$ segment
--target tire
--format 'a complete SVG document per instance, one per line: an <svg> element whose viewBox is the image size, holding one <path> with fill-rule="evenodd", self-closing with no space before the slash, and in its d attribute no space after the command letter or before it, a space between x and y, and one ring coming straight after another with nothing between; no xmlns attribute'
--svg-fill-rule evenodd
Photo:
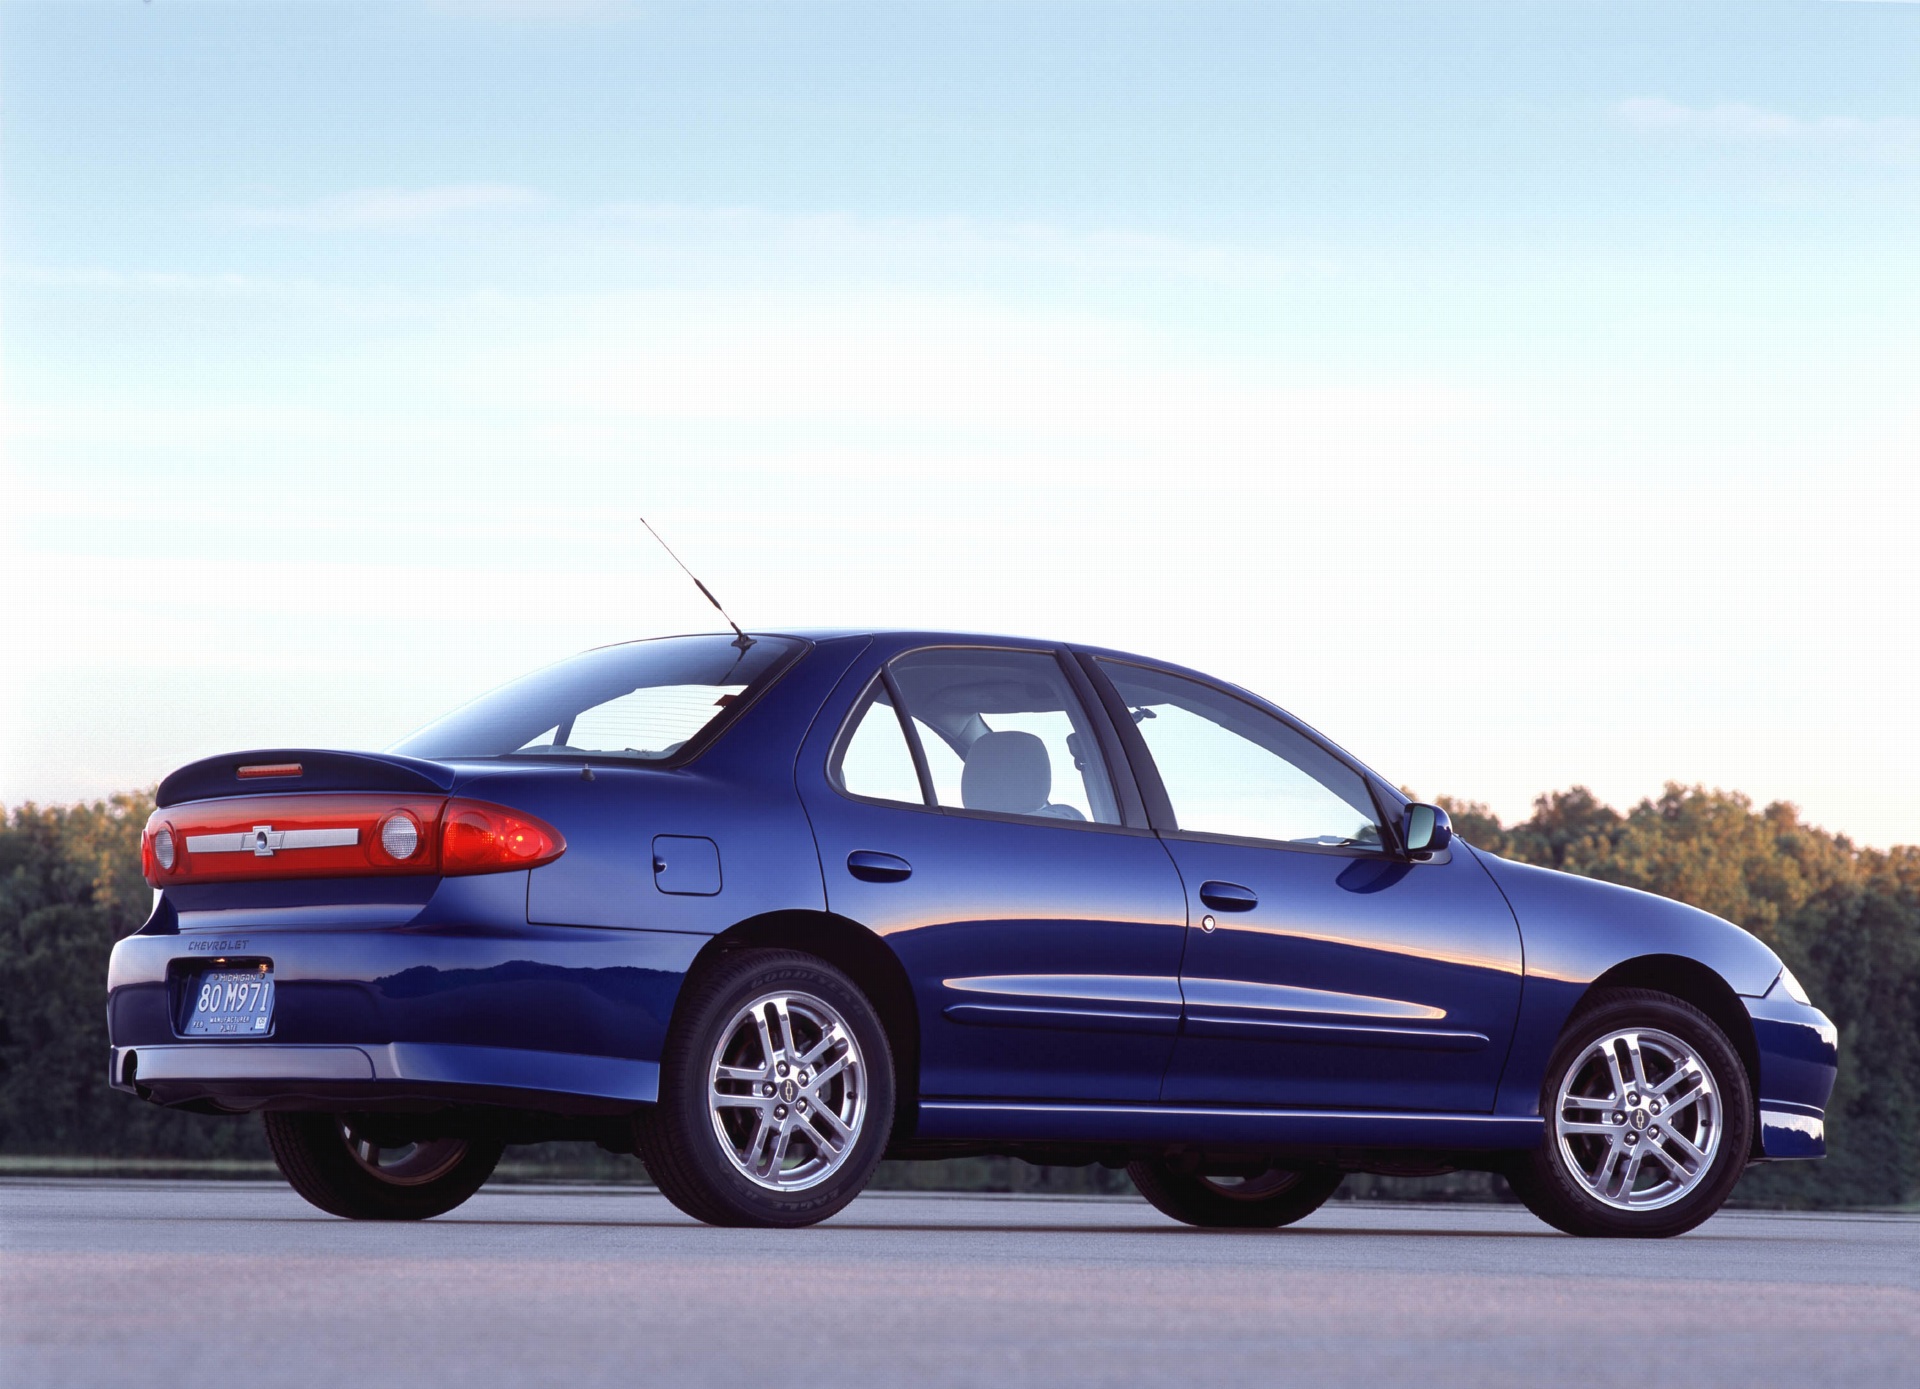
<svg viewBox="0 0 1920 1389"><path fill-rule="evenodd" d="M863 1190L888 1143L896 1099L888 1038L874 1008L848 976L824 961L791 949L755 949L726 954L688 984L665 1042L658 1102L640 1127L640 1153L660 1190L678 1209L706 1223L724 1226L795 1227L816 1224L843 1209Z"/></svg>
<svg viewBox="0 0 1920 1389"><path fill-rule="evenodd" d="M436 1139L399 1148L380 1148L355 1137L348 1121L335 1114L269 1112L263 1115L266 1136L277 1166L292 1188L312 1205L332 1215L362 1220L419 1220L441 1215L461 1205L485 1183L499 1161L503 1145L494 1141L469 1139Z"/></svg>
<svg viewBox="0 0 1920 1389"><path fill-rule="evenodd" d="M1673 996L1640 988L1598 992L1570 1021L1548 1064L1540 1101L1547 1131L1540 1147L1524 1155L1507 1174L1515 1193L1542 1220L1566 1233L1583 1236L1665 1238L1691 1230L1719 1210L1744 1170L1752 1142L1754 1105L1746 1069L1726 1035L1699 1009Z"/></svg>
<svg viewBox="0 0 1920 1389"><path fill-rule="evenodd" d="M1325 1169L1269 1169L1253 1176L1235 1177L1183 1171L1164 1158L1130 1163L1127 1170L1136 1187L1154 1207L1175 1220L1203 1228L1271 1229L1291 1224L1313 1213L1335 1193L1345 1178L1342 1172Z"/></svg>

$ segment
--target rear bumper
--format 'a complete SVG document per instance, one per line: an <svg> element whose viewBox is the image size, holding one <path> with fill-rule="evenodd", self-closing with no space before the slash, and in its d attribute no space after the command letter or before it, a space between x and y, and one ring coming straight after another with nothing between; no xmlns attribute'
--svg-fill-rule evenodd
<svg viewBox="0 0 1920 1389"><path fill-rule="evenodd" d="M157 1046L112 1048L109 1076L112 1087L164 1105L207 1103L227 1110L293 1109L415 1110L462 1104L491 1104L569 1114L621 1113L657 1099L658 1062L600 1056L488 1047L407 1043L290 1046L274 1044L187 1042Z"/></svg>
<svg viewBox="0 0 1920 1389"><path fill-rule="evenodd" d="M110 1083L159 1104L230 1109L430 1109L462 1104L498 1104L557 1113L607 1113L649 1102L657 1095L659 1053L684 974L707 937L683 933L567 927L388 929L304 924L297 929L156 932L123 939L114 949L109 975ZM258 1038L188 1038L179 1031L190 980L216 960L270 964L276 986L272 1031Z"/></svg>
<svg viewBox="0 0 1920 1389"><path fill-rule="evenodd" d="M1791 1000L1777 983L1764 998L1742 998L1752 1021L1759 1065L1756 1157L1764 1161L1822 1158L1827 1152L1824 1128L1825 1109L1837 1074L1837 1029L1822 1011Z"/></svg>

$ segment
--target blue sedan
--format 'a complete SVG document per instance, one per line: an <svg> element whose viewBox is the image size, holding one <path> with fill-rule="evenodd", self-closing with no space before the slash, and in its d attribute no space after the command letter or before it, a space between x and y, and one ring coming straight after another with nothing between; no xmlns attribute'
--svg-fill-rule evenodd
<svg viewBox="0 0 1920 1389"><path fill-rule="evenodd" d="M258 1111L282 1173L314 1205L344 1217L406 1219L443 1214L479 1189L509 1144L578 1139L642 1157L663 1193L689 1215L720 1225L809 1225L853 1201L881 1159L1006 1154L1041 1163L1122 1165L1157 1208L1195 1226L1279 1227L1317 1209L1350 1172L1500 1171L1541 1219L1576 1235L1667 1236L1692 1228L1718 1209L1749 1162L1821 1157L1837 1034L1772 951L1736 925L1667 899L1499 859L1454 837L1447 819L1258 695L1165 662L1080 646L939 632L832 632L677 637L597 648L494 691L380 753L276 749L205 758L166 777L142 843L154 914L112 953L110 1082L152 1103L207 1113Z"/></svg>

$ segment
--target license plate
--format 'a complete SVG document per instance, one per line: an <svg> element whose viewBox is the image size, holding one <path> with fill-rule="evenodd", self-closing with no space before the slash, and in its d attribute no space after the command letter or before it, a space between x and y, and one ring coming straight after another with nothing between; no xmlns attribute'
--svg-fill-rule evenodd
<svg viewBox="0 0 1920 1389"><path fill-rule="evenodd" d="M190 979L186 1021L183 1030L186 1035L235 1037L267 1035L271 1027L274 991L271 967L263 964L252 968L206 970Z"/></svg>

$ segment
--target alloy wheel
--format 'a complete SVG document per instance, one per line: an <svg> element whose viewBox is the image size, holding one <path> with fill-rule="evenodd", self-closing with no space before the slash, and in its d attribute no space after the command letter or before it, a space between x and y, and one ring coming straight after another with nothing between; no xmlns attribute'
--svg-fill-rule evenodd
<svg viewBox="0 0 1920 1389"><path fill-rule="evenodd" d="M811 993L783 992L764 994L739 1008L721 1033L708 1067L708 1103L714 1130L733 1168L759 1187L778 1192L800 1191L826 1180L845 1163L860 1135L867 1108L867 1086L860 1050L848 1023L833 1006Z"/></svg>
<svg viewBox="0 0 1920 1389"><path fill-rule="evenodd" d="M1720 1096L1713 1075L1692 1046L1671 1033L1651 1028L1621 1028L1597 1038L1574 1058L1560 1080L1553 1115L1554 1137L1567 1170L1594 1200L1619 1210L1644 1211L1671 1205L1691 1192L1713 1166L1722 1142L1724 1125Z"/></svg>
<svg viewBox="0 0 1920 1389"><path fill-rule="evenodd" d="M451 1171L466 1155L469 1145L465 1139L445 1138L393 1146L381 1146L359 1135L344 1121L339 1130L350 1154L360 1167L384 1183L397 1186L414 1186L427 1184Z"/></svg>
<svg viewBox="0 0 1920 1389"><path fill-rule="evenodd" d="M1237 1201L1259 1201L1279 1194L1298 1184L1302 1175L1296 1170L1273 1168L1257 1174L1245 1175L1227 1175L1201 1174L1199 1180L1209 1189L1225 1199Z"/></svg>

